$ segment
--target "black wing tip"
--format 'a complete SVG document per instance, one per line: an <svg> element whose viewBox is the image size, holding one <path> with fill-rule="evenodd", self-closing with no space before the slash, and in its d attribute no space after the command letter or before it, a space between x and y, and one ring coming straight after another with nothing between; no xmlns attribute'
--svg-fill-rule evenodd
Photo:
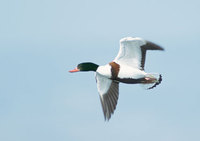
<svg viewBox="0 0 200 141"><path fill-rule="evenodd" d="M107 116L107 114L104 114L104 120L105 122L109 122L109 121L114 113L115 109L116 109L116 106L112 112L106 111L109 112Z"/></svg>
<svg viewBox="0 0 200 141"><path fill-rule="evenodd" d="M113 112L108 111L110 110L107 104L109 104L103 101L106 100L103 98L106 96L101 97L100 95L100 99L102 107L104 117L104 121L107 122L110 120L111 116L113 113ZM103 100L103 99L104 99L104 100Z"/></svg>
<svg viewBox="0 0 200 141"><path fill-rule="evenodd" d="M161 83L162 79L162 75L159 75L159 79L158 82L157 82L151 87L147 89L152 89Z"/></svg>
<svg viewBox="0 0 200 141"><path fill-rule="evenodd" d="M146 44L142 46L144 49L149 50L159 50L163 51L166 50L162 47L161 46L149 41L146 41Z"/></svg>
<svg viewBox="0 0 200 141"><path fill-rule="evenodd" d="M108 121L112 118L110 117L104 117L104 121L106 122L110 122Z"/></svg>

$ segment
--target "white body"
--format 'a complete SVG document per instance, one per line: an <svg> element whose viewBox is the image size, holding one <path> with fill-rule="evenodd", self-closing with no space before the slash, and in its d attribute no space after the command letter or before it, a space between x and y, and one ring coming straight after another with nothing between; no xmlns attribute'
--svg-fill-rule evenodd
<svg viewBox="0 0 200 141"><path fill-rule="evenodd" d="M142 46L148 43L144 40L140 38L137 38L127 37L120 40L120 48L118 54L114 60L114 61L117 65L119 69L119 71L117 71L117 76L118 80L133 80L142 79L143 81L147 80L154 80L156 81L151 81L151 83L146 83L142 84L149 87L147 88L152 88L158 85L158 80L159 82L162 80L161 76L153 74L150 74L143 71L144 63L142 67L142 58L146 54L141 54L143 53L141 47ZM97 88L100 95L100 98L104 114L105 120L109 120L116 107L118 98L118 94L119 92L118 87L119 81L113 80L112 77L112 66L109 64L103 66L99 66L97 70L96 69L96 74Z"/></svg>

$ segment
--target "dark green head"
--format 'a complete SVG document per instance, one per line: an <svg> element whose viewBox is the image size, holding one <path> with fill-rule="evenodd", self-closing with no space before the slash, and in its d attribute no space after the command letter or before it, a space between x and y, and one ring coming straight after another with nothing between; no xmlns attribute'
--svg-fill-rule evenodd
<svg viewBox="0 0 200 141"><path fill-rule="evenodd" d="M83 63L78 64L78 66L73 70L72 70L68 72L72 72L85 71L96 71L99 66L99 65L89 62L87 62Z"/></svg>

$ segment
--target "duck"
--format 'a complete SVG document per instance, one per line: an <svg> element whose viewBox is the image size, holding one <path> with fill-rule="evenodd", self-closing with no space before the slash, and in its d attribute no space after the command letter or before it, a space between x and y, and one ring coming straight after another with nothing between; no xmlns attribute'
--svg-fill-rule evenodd
<svg viewBox="0 0 200 141"><path fill-rule="evenodd" d="M120 46L119 51L117 55L114 60L105 65L101 66L91 62L85 62L78 64L75 69L68 71L72 73L77 72L81 72L94 71L97 85L97 89L99 94L102 108L105 121L109 121L116 108L119 96L119 83L134 84L139 84L143 85L147 89L152 89L161 83L162 79L162 75L158 73L148 73L144 71L145 62L146 54L147 50L159 50L163 51L165 49L160 46L154 43L139 37L125 37L120 40Z"/></svg>

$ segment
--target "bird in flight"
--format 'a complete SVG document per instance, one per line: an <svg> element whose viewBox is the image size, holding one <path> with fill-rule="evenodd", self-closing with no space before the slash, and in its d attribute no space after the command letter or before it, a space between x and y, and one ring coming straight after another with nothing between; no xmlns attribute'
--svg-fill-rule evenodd
<svg viewBox="0 0 200 141"><path fill-rule="evenodd" d="M107 120L108 121L116 108L117 103L119 95L119 83L136 84L141 84L147 88L147 89L151 89L155 87L162 82L162 78L161 74L155 73L146 73L144 70L145 61L146 53L147 50L164 50L163 48L151 42L138 37L132 38L134 37L125 37L120 40L120 48L118 54L115 59L111 62L103 66L100 66L94 63L90 62L86 62L78 64L76 68L68 72L72 72L87 71L92 71L96 72L96 80L98 92L99 94L105 120Z"/></svg>

